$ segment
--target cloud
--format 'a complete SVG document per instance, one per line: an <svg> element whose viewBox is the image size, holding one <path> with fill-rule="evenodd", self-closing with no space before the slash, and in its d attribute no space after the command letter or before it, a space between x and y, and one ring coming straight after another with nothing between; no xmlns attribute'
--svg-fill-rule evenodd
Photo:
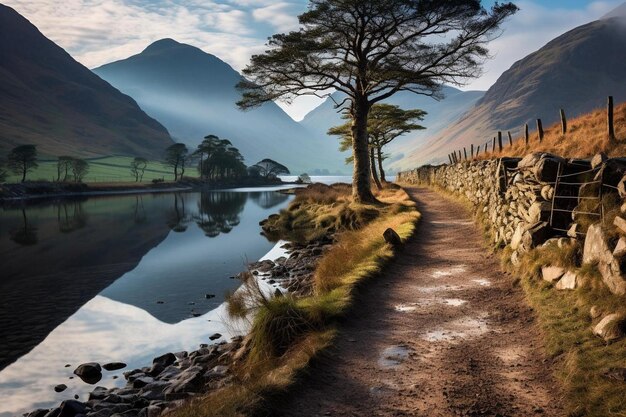
<svg viewBox="0 0 626 417"><path fill-rule="evenodd" d="M299 25L296 10L300 10L295 4L291 3L280 2L275 4L255 9L252 14L255 19L260 22L265 22L270 24L279 32L287 32L297 30Z"/></svg>

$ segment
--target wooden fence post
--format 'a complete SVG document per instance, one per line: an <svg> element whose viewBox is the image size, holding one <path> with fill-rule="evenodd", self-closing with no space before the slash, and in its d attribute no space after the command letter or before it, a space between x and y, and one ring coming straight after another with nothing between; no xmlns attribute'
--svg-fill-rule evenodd
<svg viewBox="0 0 626 417"><path fill-rule="evenodd" d="M567 133L567 122L565 113L563 109L560 109L561 128L561 132L563 136L564 135Z"/></svg>
<svg viewBox="0 0 626 417"><path fill-rule="evenodd" d="M452 159L451 154L448 154L449 161L451 165L453 164L453 160Z"/></svg>
<svg viewBox="0 0 626 417"><path fill-rule="evenodd" d="M615 138L614 121L614 109L613 96L609 96L608 98L607 111L607 120L608 136L609 142L613 142L617 139Z"/></svg>
<svg viewBox="0 0 626 417"><path fill-rule="evenodd" d="M498 142L499 152L501 153L503 149L502 140L502 132L500 131L498 131Z"/></svg>
<svg viewBox="0 0 626 417"><path fill-rule="evenodd" d="M478 145L476 151L476 157L478 158L479 156L481 145Z"/></svg>
<svg viewBox="0 0 626 417"><path fill-rule="evenodd" d="M537 119L537 124L538 138L540 144L543 141L544 135L541 119Z"/></svg>
<svg viewBox="0 0 626 417"><path fill-rule="evenodd" d="M529 127L527 123L526 122L524 131L525 139L525 144L527 148L529 144Z"/></svg>
<svg viewBox="0 0 626 417"><path fill-rule="evenodd" d="M511 148L513 147L513 143L512 136L510 131L507 131L509 143Z"/></svg>
<svg viewBox="0 0 626 417"><path fill-rule="evenodd" d="M468 159L467 151L465 147L463 149L465 161L469 160Z"/></svg>
<svg viewBox="0 0 626 417"><path fill-rule="evenodd" d="M492 153L495 153L496 147L496 137L494 137L493 140Z"/></svg>
<svg viewBox="0 0 626 417"><path fill-rule="evenodd" d="M485 151L484 151L486 155L488 153L488 149L489 141L487 141L485 145Z"/></svg>
<svg viewBox="0 0 626 417"><path fill-rule="evenodd" d="M472 143L470 149L471 159L474 159L474 146Z"/></svg>

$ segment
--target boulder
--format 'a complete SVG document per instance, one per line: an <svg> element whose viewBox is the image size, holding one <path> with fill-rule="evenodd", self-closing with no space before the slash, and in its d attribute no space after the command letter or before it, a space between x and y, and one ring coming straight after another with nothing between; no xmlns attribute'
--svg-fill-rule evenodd
<svg viewBox="0 0 626 417"><path fill-rule="evenodd" d="M47 409L37 409L27 414L26 417L43 417L50 411Z"/></svg>
<svg viewBox="0 0 626 417"><path fill-rule="evenodd" d="M602 165L606 161L608 160L608 156L603 152L601 152L597 154L591 159L591 168L594 169Z"/></svg>
<svg viewBox="0 0 626 417"><path fill-rule="evenodd" d="M391 229L392 228L388 228L384 231L383 235L385 242L393 246L397 246L401 244L403 242L402 241L400 237L395 230Z"/></svg>
<svg viewBox="0 0 626 417"><path fill-rule="evenodd" d="M524 233L526 230L522 224L520 224L516 228L511 240L510 245L510 246L513 250L517 251L521 244Z"/></svg>
<svg viewBox="0 0 626 417"><path fill-rule="evenodd" d="M545 200L541 202L536 202L532 204L528 210L528 216L527 221L530 223L534 223L548 220L550 216L551 208L551 204Z"/></svg>
<svg viewBox="0 0 626 417"><path fill-rule="evenodd" d="M197 392L201 386L204 380L203 376L204 372L204 368L200 366L192 366L184 371L175 379L171 381L171 385L164 390L165 395L166 394L184 392Z"/></svg>
<svg viewBox="0 0 626 417"><path fill-rule="evenodd" d="M567 236L573 238L577 239L580 232L580 228L579 224L575 223L572 223L572 224L568 230L567 232Z"/></svg>
<svg viewBox="0 0 626 417"><path fill-rule="evenodd" d="M625 329L624 316L621 314L614 313L606 316L593 328L593 334L602 338L607 342L612 342L622 338L625 336Z"/></svg>
<svg viewBox="0 0 626 417"><path fill-rule="evenodd" d="M551 201L554 195L554 188L550 185L545 185L541 190L541 196L544 200L549 201Z"/></svg>
<svg viewBox="0 0 626 417"><path fill-rule="evenodd" d="M74 400L66 400L61 403L60 410L58 417L74 417L80 414L85 414L86 410L86 406L84 403Z"/></svg>
<svg viewBox="0 0 626 417"><path fill-rule="evenodd" d="M588 227L584 243L583 254L583 263L595 263L593 262L609 263L613 260L613 256L607 244L605 235L600 224L595 224Z"/></svg>
<svg viewBox="0 0 626 417"><path fill-rule="evenodd" d="M173 364L176 360L176 356L172 353L167 353L165 354L160 356L153 359L153 364L157 364L157 363L163 366L164 368Z"/></svg>
<svg viewBox="0 0 626 417"><path fill-rule="evenodd" d="M568 271L562 276L560 280L556 283L555 288L559 290L572 290L577 288L578 284L578 278L576 274L572 271Z"/></svg>
<svg viewBox="0 0 626 417"><path fill-rule="evenodd" d="M623 237L620 237L613 251L613 256L617 258L623 258L626 254L626 237L621 236Z"/></svg>
<svg viewBox="0 0 626 417"><path fill-rule="evenodd" d="M54 387L54 391L58 393L65 391L67 388L68 387L64 384L59 384Z"/></svg>
<svg viewBox="0 0 626 417"><path fill-rule="evenodd" d="M102 378L101 367L98 363L91 362L89 363L85 363L80 365L74 370L74 374L80 378L85 382L89 384L94 384L98 382Z"/></svg>
<svg viewBox="0 0 626 417"><path fill-rule="evenodd" d="M622 263L617 258L612 257L610 262L600 262L598 265L598 269L602 276L603 281L612 293L619 295L626 295L626 281L622 273L623 269Z"/></svg>
<svg viewBox="0 0 626 417"><path fill-rule="evenodd" d="M565 268L557 266L545 266L541 268L542 277L545 281L552 282L559 280L565 273Z"/></svg>
<svg viewBox="0 0 626 417"><path fill-rule="evenodd" d="M526 249L535 248L543 243L552 236L553 232L552 230L546 222L539 222L532 225L525 231L522 239L522 243Z"/></svg>
<svg viewBox="0 0 626 417"><path fill-rule="evenodd" d="M626 234L626 220L619 216L616 216L613 223L618 229L620 233L625 234Z"/></svg>

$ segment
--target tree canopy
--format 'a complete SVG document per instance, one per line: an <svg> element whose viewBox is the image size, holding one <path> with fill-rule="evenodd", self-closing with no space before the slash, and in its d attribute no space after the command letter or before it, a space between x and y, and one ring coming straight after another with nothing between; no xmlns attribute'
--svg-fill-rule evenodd
<svg viewBox="0 0 626 417"><path fill-rule="evenodd" d="M130 171L134 178L136 182L141 182L146 168L148 163L147 159L140 157L135 157L131 162L130 167Z"/></svg>
<svg viewBox="0 0 626 417"><path fill-rule="evenodd" d="M21 182L25 182L27 173L38 167L37 158L37 151L35 145L21 145L12 149L7 158L7 165L10 170L17 174L22 176Z"/></svg>
<svg viewBox="0 0 626 417"><path fill-rule="evenodd" d="M176 181L180 178L181 180L185 171L185 164L187 160L188 156L188 151L187 146L181 143L177 143L168 147L165 152L165 161L167 165L173 167L174 171L174 181ZM179 175L179 169L181 169L180 176Z"/></svg>
<svg viewBox="0 0 626 417"><path fill-rule="evenodd" d="M470 79L480 75L482 62L488 57L487 43L499 35L499 28L503 20L518 10L513 3L495 4L489 11L482 7L479 0L310 0L308 11L299 16L300 27L298 31L271 36L266 53L253 56L250 65L243 71L247 79L238 84L244 95L238 105L244 109L254 107L271 100L282 100L288 102L301 95L327 96L330 91L338 90L346 94L346 100L337 104L337 109L345 109L352 118L352 144L354 159L353 196L356 201L376 201L370 189L369 177L367 121L371 106L401 91L406 91L439 98L442 84L462 85Z"/></svg>
<svg viewBox="0 0 626 417"><path fill-rule="evenodd" d="M278 177L278 175L283 175L290 174L289 169L285 166L271 159L267 158L258 162L251 167L257 170L258 174L266 178Z"/></svg>
<svg viewBox="0 0 626 417"><path fill-rule="evenodd" d="M207 135L194 153L194 156L199 157L198 168L202 178L209 180L237 177L243 176L246 172L246 168L243 157L238 149L227 139L221 139L217 136L213 135Z"/></svg>

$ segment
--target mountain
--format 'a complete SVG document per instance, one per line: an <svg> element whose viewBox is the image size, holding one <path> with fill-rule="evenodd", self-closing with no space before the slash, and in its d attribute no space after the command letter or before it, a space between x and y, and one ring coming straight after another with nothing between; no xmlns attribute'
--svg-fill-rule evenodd
<svg viewBox="0 0 626 417"><path fill-rule="evenodd" d="M47 38L32 24L13 9L0 4L0 153L20 144L36 144L40 153L47 155L69 155L85 157L116 154L154 158L161 157L163 149L173 142L164 127L144 113L134 101L111 86L75 60L61 48Z"/></svg>
<svg viewBox="0 0 626 417"><path fill-rule="evenodd" d="M498 130L510 131L517 136L521 133L523 125L527 123L534 131L537 118L541 118L545 127L559 121L559 109L564 109L569 119L606 105L607 96L612 95L617 103L626 101L626 62L621 52L626 49L626 3L604 18L576 28L556 38L537 51L517 62L498 79L474 108L435 138L431 138L427 145L415 151L420 155L415 161L421 163L445 160L448 152L475 144L482 144L491 139Z"/></svg>
<svg viewBox="0 0 626 417"><path fill-rule="evenodd" d="M413 155L415 149L429 138L435 136L467 111L483 96L484 92L478 91L469 91L465 92L449 86L442 86L442 92L445 98L439 101L429 97L406 92L397 93L385 102L399 106L404 109L422 109L428 113L422 123L427 129L410 133L398 138L389 144L386 150L390 155L390 159L386 160L386 165L396 170L401 169L407 169L415 166L416 161ZM344 97L341 93L334 93L331 98L326 99L322 104L308 113L300 123L315 136L339 144L337 139L326 135L327 129L345 122L334 107L334 103L340 103ZM348 156L347 151L343 156Z"/></svg>
<svg viewBox="0 0 626 417"><path fill-rule="evenodd" d="M235 86L241 79L241 75L220 59L195 47L177 42L171 39L163 39L153 43L140 53L131 57L96 68L94 72L136 100L146 112L164 124L176 140L194 148L208 133L231 140L242 153L249 165L268 157L286 165L295 173L320 169L334 170L343 168L340 155L334 143L313 137L274 103L268 103L257 109L244 112L235 107L240 95Z"/></svg>

